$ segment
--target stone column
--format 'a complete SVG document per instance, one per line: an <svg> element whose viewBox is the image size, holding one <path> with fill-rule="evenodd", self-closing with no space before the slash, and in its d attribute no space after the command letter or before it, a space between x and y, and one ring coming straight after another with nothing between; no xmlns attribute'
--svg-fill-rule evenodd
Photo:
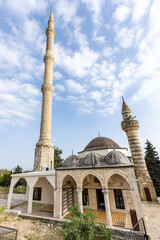
<svg viewBox="0 0 160 240"><path fill-rule="evenodd" d="M33 194L33 186L32 186L30 187L29 188L28 204L28 208L27 213L30 213L28 214L32 213L32 208Z"/></svg>
<svg viewBox="0 0 160 240"><path fill-rule="evenodd" d="M30 213L28 214L32 213L32 208L33 194L33 190L36 183L39 177L29 177L24 179L26 180L26 181L29 187L28 200L28 208L27 213Z"/></svg>
<svg viewBox="0 0 160 240"><path fill-rule="evenodd" d="M112 227L112 220L110 207L109 196L109 191L107 188L106 190L102 190L103 194L104 194L104 198L106 211L107 221L107 225L110 227Z"/></svg>
<svg viewBox="0 0 160 240"><path fill-rule="evenodd" d="M40 137L38 142L36 145L34 163L34 171L39 171L46 170L46 168L50 169L51 171L54 167L54 149L53 144L51 140L51 129L52 107L52 96L54 92L53 81L53 70L54 58L53 54L54 50L54 41L55 33L54 28L53 13L51 9L51 12L50 17L48 23L48 27L46 31L47 40L46 47L46 53L44 57L45 68L44 73L44 82L41 88L42 94L43 96L42 101L41 122L40 133Z"/></svg>
<svg viewBox="0 0 160 240"><path fill-rule="evenodd" d="M83 189L79 188L76 190L78 194L78 201L80 205L80 210L82 214L83 212L83 206L82 193Z"/></svg>
<svg viewBox="0 0 160 240"><path fill-rule="evenodd" d="M63 218L62 217L62 190L60 187L58 190L57 188L54 192L54 218L59 219Z"/></svg>
<svg viewBox="0 0 160 240"><path fill-rule="evenodd" d="M19 177L15 178L12 177L10 186L8 198L7 207L9 210L11 208L11 204L12 200L13 189L15 185L18 181L20 178Z"/></svg>

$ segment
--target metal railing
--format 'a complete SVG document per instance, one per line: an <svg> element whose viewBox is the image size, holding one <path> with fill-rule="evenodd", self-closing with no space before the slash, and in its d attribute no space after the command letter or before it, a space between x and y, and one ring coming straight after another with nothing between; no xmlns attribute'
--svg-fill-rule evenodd
<svg viewBox="0 0 160 240"><path fill-rule="evenodd" d="M141 218L130 231L124 239L125 240L150 240L150 238L146 231L145 222L144 224L144 220L145 219ZM134 231L138 225L139 228L139 226L142 221L143 230L144 230L143 234L142 232L136 232Z"/></svg>
<svg viewBox="0 0 160 240"><path fill-rule="evenodd" d="M17 240L18 232L18 230L16 229L3 226L0 226L0 240Z"/></svg>

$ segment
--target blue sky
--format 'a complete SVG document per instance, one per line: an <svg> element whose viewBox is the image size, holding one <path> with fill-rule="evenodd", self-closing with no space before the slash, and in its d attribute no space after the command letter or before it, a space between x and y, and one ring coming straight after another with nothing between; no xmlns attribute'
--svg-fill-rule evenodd
<svg viewBox="0 0 160 240"><path fill-rule="evenodd" d="M56 35L54 52L55 60L53 79L55 90L53 98L52 137L54 145L62 149L64 158L71 154L72 149L76 153L84 148L90 140L98 136L98 132L103 136L111 138L122 147L128 147L127 139L120 126L121 120L122 95L124 97L140 124L139 135L142 147L148 138L160 152L160 149L160 56L160 0L154 0L74 0L57 0L23 0L23 5L21 0L0 0L0 144L1 148L0 161L0 168L12 169L18 164L22 166L24 170L32 170L34 158L34 149L39 137L41 106L41 93L40 89L43 82L43 74L44 70L43 57L45 53L46 29L51 7L53 8Z"/></svg>

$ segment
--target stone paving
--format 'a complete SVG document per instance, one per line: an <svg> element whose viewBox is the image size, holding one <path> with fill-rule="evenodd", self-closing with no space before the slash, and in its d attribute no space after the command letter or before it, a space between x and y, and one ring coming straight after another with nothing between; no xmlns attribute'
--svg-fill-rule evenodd
<svg viewBox="0 0 160 240"><path fill-rule="evenodd" d="M146 225L147 231L151 238L151 240L160 240L160 204L153 204L143 203L143 209L145 217L146 223Z"/></svg>

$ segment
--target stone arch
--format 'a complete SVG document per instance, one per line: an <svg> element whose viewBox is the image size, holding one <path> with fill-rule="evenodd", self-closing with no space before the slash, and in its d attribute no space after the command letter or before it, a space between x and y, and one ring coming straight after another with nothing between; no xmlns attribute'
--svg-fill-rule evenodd
<svg viewBox="0 0 160 240"><path fill-rule="evenodd" d="M75 176L74 175L74 174L66 172L68 173L64 174L64 176L63 176L60 184L60 188L62 188L64 180L67 176L68 176L72 177L78 187L78 182Z"/></svg>
<svg viewBox="0 0 160 240"><path fill-rule="evenodd" d="M76 201L77 203L77 183L75 179L75 178L72 177L71 174L66 174L64 178L63 177L62 186L62 216L66 215L68 213L68 209L75 204Z"/></svg>
<svg viewBox="0 0 160 240"><path fill-rule="evenodd" d="M129 177L125 175L122 171L118 170L112 170L111 172L107 174L107 176L105 180L105 185L108 189L108 184L111 177L116 174L119 175L126 180L126 181L132 190L133 185L132 187L132 183L130 179L127 178Z"/></svg>
<svg viewBox="0 0 160 240"><path fill-rule="evenodd" d="M84 210L88 204L90 208L90 209L94 211L97 211L98 209L105 210L105 206L104 197L102 190L103 190L102 184L102 180L99 174L95 174L94 172L90 171L88 171L82 179L82 186L83 192L82 191L83 206Z"/></svg>
<svg viewBox="0 0 160 240"><path fill-rule="evenodd" d="M92 175L96 177L100 182L102 186L103 189L105 184L103 181L103 180L100 175L93 171L87 171L83 176L80 181L80 188L83 188L83 184L84 180L88 175Z"/></svg>

